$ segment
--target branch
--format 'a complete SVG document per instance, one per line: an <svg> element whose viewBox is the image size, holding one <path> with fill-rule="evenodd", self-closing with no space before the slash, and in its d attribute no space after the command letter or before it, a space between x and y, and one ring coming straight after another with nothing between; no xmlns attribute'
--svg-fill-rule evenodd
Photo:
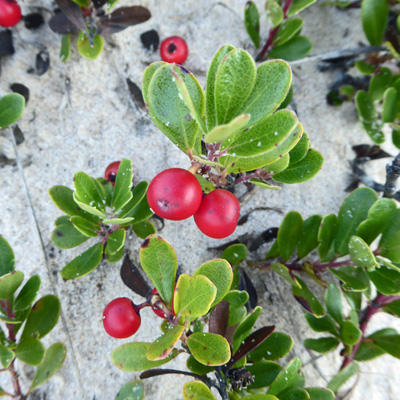
<svg viewBox="0 0 400 400"><path fill-rule="evenodd" d="M400 176L400 152L394 159L392 163L387 165L386 168L386 181L385 183L383 197L392 198L395 196L396 192L396 183Z"/></svg>

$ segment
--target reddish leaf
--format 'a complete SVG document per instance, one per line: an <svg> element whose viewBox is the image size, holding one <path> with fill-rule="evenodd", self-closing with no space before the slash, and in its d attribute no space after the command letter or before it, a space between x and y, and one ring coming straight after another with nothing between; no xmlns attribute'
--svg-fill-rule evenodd
<svg viewBox="0 0 400 400"><path fill-rule="evenodd" d="M209 333L219 334L225 338L226 331L228 326L229 312L229 301L220 301L215 307L210 316L209 323Z"/></svg>
<svg viewBox="0 0 400 400"><path fill-rule="evenodd" d="M131 261L128 256L126 256L121 267L121 271L120 272L122 280L126 286L139 295L145 298L151 290L151 289L147 283L143 278L139 271Z"/></svg>
<svg viewBox="0 0 400 400"><path fill-rule="evenodd" d="M77 4L71 0L56 0L57 5L58 5L62 12L79 30L83 31L87 30L85 21L83 15L82 11L78 4Z"/></svg>
<svg viewBox="0 0 400 400"><path fill-rule="evenodd" d="M79 31L79 30L76 25L67 18L63 13L59 11L50 19L49 24L51 30L56 33L60 34L64 34L71 33Z"/></svg>

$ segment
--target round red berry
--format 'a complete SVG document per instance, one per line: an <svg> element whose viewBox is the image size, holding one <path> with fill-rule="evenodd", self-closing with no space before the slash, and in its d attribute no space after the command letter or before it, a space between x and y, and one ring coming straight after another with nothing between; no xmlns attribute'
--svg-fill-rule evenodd
<svg viewBox="0 0 400 400"><path fill-rule="evenodd" d="M167 38L161 43L160 50L160 54L163 61L170 63L183 64L186 60L188 56L189 52L187 44L183 38L176 36L172 36Z"/></svg>
<svg viewBox="0 0 400 400"><path fill-rule="evenodd" d="M106 307L103 313L103 324L106 331L112 337L120 339L127 338L136 333L140 326L141 320L139 313L136 311L135 306L129 298L117 298L111 301Z"/></svg>
<svg viewBox="0 0 400 400"><path fill-rule="evenodd" d="M7 28L15 26L21 19L21 9L15 0L0 0L0 26Z"/></svg>
<svg viewBox="0 0 400 400"><path fill-rule="evenodd" d="M111 182L114 187L115 183L116 177L120 164L121 164L121 161L115 161L108 166L105 171L105 175L104 175L107 180L107 181Z"/></svg>
<svg viewBox="0 0 400 400"><path fill-rule="evenodd" d="M161 217L171 220L183 220L195 214L201 204L202 198L202 191L201 186L196 177L187 170L178 168L173 168L162 171L152 181L149 186L147 194L147 200L152 210Z"/></svg>
<svg viewBox="0 0 400 400"><path fill-rule="evenodd" d="M222 189L216 189L208 194L204 197L200 206L194 217L195 222L201 232L210 237L215 238L224 238L229 236L235 231L240 214L240 204L237 198L229 191Z"/></svg>

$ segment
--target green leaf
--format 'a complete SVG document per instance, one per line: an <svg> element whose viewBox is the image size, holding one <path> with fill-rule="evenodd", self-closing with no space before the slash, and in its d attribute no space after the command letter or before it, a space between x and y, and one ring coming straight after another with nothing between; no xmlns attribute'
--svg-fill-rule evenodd
<svg viewBox="0 0 400 400"><path fill-rule="evenodd" d="M396 89L392 87L390 87L385 91L384 95L384 99L382 113L382 118L383 122L388 123L394 122L395 118L396 118L397 110L398 93Z"/></svg>
<svg viewBox="0 0 400 400"><path fill-rule="evenodd" d="M382 308L384 311L393 315L400 317L400 300L395 300L397 301L394 301Z"/></svg>
<svg viewBox="0 0 400 400"><path fill-rule="evenodd" d="M60 249L68 249L76 247L88 240L89 236L83 234L80 230L76 229L74 225L69 221L66 223L58 225L52 233L51 240L54 245L55 246ZM80 218L79 216L75 218Z"/></svg>
<svg viewBox="0 0 400 400"><path fill-rule="evenodd" d="M350 239L348 249L349 247L349 253L351 257L352 262L361 268L365 268L369 270L373 270L377 267L379 267L379 264L375 258L373 253L369 247L360 237L356 236L352 236Z"/></svg>
<svg viewBox="0 0 400 400"><path fill-rule="evenodd" d="M297 387L289 389L280 395L280 400L309 400L309 395L305 389L298 387Z"/></svg>
<svg viewBox="0 0 400 400"><path fill-rule="evenodd" d="M121 248L118 252L113 255L107 255L107 263L110 264L114 264L121 260L121 259L124 255L124 247L121 247Z"/></svg>
<svg viewBox="0 0 400 400"><path fill-rule="evenodd" d="M65 34L62 36L60 53L59 57L62 62L65 62L69 60L71 52L71 38L70 34Z"/></svg>
<svg viewBox="0 0 400 400"><path fill-rule="evenodd" d="M328 384L327 388L333 391L333 392L337 392L340 388L343 385L354 375L358 372L359 368L359 364L357 362L353 362L343 369L330 380Z"/></svg>
<svg viewBox="0 0 400 400"><path fill-rule="evenodd" d="M170 327L167 331L153 342L149 347L146 352L146 356L148 360L154 361L161 360L167 358L182 335L186 327L180 325L176 325Z"/></svg>
<svg viewBox="0 0 400 400"><path fill-rule="evenodd" d="M278 332L273 332L263 343L250 353L247 357L248 361L253 362L257 362L263 359L268 360L274 361L279 359L283 357L291 351L293 347L293 341L291 337L284 333Z"/></svg>
<svg viewBox="0 0 400 400"><path fill-rule="evenodd" d="M290 160L290 165L293 165L303 160L306 155L307 155L310 148L310 141L308 135L304 132L301 138L294 148L289 152ZM281 171L277 171L275 172L279 172Z"/></svg>
<svg viewBox="0 0 400 400"><path fill-rule="evenodd" d="M8 368L15 356L14 352L10 349L5 346L0 344L0 359L1 363L4 368Z"/></svg>
<svg viewBox="0 0 400 400"><path fill-rule="evenodd" d="M194 381L190 382L187 382L183 387L183 394L184 400L194 400L192 399L201 400L216 400L216 399L206 384L200 381Z"/></svg>
<svg viewBox="0 0 400 400"><path fill-rule="evenodd" d="M349 321L343 321L340 328L340 333L343 343L350 346L355 345L360 339L362 335L361 331L352 321L348 320Z"/></svg>
<svg viewBox="0 0 400 400"><path fill-rule="evenodd" d="M21 336L21 339L25 339L31 337L43 338L48 333L52 330L57 323L61 312L61 307L59 299L53 295L46 295L38 300L33 306L28 318Z"/></svg>
<svg viewBox="0 0 400 400"><path fill-rule="evenodd" d="M140 238L144 240L147 237L151 235L156 233L157 231L155 227L151 222L147 221L143 221L138 223L132 224L132 229L136 235Z"/></svg>
<svg viewBox="0 0 400 400"><path fill-rule="evenodd" d="M269 184L262 179L252 178L251 180L250 178L250 183L254 184L256 186L260 187L264 189L278 190L282 189L278 186L274 186Z"/></svg>
<svg viewBox="0 0 400 400"><path fill-rule="evenodd" d="M191 280L191 277L187 274L183 273L179 276L174 293L173 300L174 298L173 305L175 315L178 315L180 311L182 305L183 299L184 299Z"/></svg>
<svg viewBox="0 0 400 400"><path fill-rule="evenodd" d="M337 218L335 214L331 214L324 216L318 233L318 239L319 243L318 248L318 252L321 260L324 261L329 254L333 243L336 236L337 228Z"/></svg>
<svg viewBox="0 0 400 400"><path fill-rule="evenodd" d="M304 222L303 227L301 235L297 244L297 253L299 258L301 259L305 257L318 246L318 234L322 219L321 215L314 215L307 218Z"/></svg>
<svg viewBox="0 0 400 400"><path fill-rule="evenodd" d="M40 340L28 337L28 338L22 340L18 345L15 350L15 356L22 361L30 365L36 366L41 364L43 360L45 353L45 349L44 345L40 341Z"/></svg>
<svg viewBox="0 0 400 400"><path fill-rule="evenodd" d="M357 361L370 361L387 353L375 344L371 341L361 341L360 345L354 358Z"/></svg>
<svg viewBox="0 0 400 400"><path fill-rule="evenodd" d="M296 286L300 288L301 288L300 284L298 283L297 278L296 276L292 274L288 267L282 264L278 263L275 263L270 266L270 269L277 273L278 274L284 279L292 285Z"/></svg>
<svg viewBox="0 0 400 400"><path fill-rule="evenodd" d="M249 299L249 294L245 291L231 290L226 295L223 300L230 302L229 309L229 315L228 326L233 326L237 324L246 316L247 312L245 305Z"/></svg>
<svg viewBox="0 0 400 400"><path fill-rule="evenodd" d="M300 161L294 164L290 164L288 168L284 170L284 171L274 175L273 179L279 182L284 183L291 184L304 182L309 180L313 178L321 169L324 163L324 159L322 155L317 151L313 149L310 149L305 157Z"/></svg>
<svg viewBox="0 0 400 400"><path fill-rule="evenodd" d="M254 395L245 396L246 398L246 400L278 400L278 398L272 395L264 394L252 394Z"/></svg>
<svg viewBox="0 0 400 400"><path fill-rule="evenodd" d="M274 162L263 167L263 170L267 171L270 174L272 174L280 172L284 170L289 166L290 158L289 153L287 153L281 158Z"/></svg>
<svg viewBox="0 0 400 400"><path fill-rule="evenodd" d="M213 303L217 293L217 288L210 279L202 275L195 275L190 281L184 296L180 304L179 312L182 316L192 318L200 317L207 314ZM228 287L230 287L230 282Z"/></svg>
<svg viewBox="0 0 400 400"><path fill-rule="evenodd" d="M400 209L395 210L397 211L391 213L390 217L384 229L379 243L379 247L381 250L380 255L387 258L393 262L400 262L400 240L399 242L400 234Z"/></svg>
<svg viewBox="0 0 400 400"><path fill-rule="evenodd" d="M171 306L172 302L177 266L177 259L175 251L171 245L167 241L160 237L155 235L151 235L142 243L139 256L141 265L143 269L152 282L163 300L167 306Z"/></svg>
<svg viewBox="0 0 400 400"><path fill-rule="evenodd" d="M146 200L146 194L149 184L147 181L140 181L132 190L132 197L130 201L123 207L119 215L120 219L121 218L128 216L145 198Z"/></svg>
<svg viewBox="0 0 400 400"><path fill-rule="evenodd" d="M262 307L256 307L246 318L242 320L238 327L236 329L233 338L233 353L236 353L240 346L243 340L247 338L250 334L252 329L258 318L262 310Z"/></svg>
<svg viewBox="0 0 400 400"><path fill-rule="evenodd" d="M204 139L205 143L212 143L217 142L217 143L221 142L230 137L234 135L244 128L248 123L250 119L250 114L243 114L235 118L227 124L223 125L219 125L215 127L206 135Z"/></svg>
<svg viewBox="0 0 400 400"><path fill-rule="evenodd" d="M74 175L74 185L75 189L74 198L80 202L93 208L93 207L100 211L104 214L105 210L105 193L103 187L94 179L89 176L83 172L79 172Z"/></svg>
<svg viewBox="0 0 400 400"><path fill-rule="evenodd" d="M131 217L128 217L124 218L115 218L107 219L103 220L103 224L116 225L123 225L125 226L130 224L130 223L135 219Z"/></svg>
<svg viewBox="0 0 400 400"><path fill-rule="evenodd" d="M289 260L293 254L295 250L302 233L303 223L302 217L299 213L294 211L290 211L285 217L280 226L278 233L277 240L281 257L285 261Z"/></svg>
<svg viewBox="0 0 400 400"><path fill-rule="evenodd" d="M23 310L30 306L36 298L38 293L41 286L41 281L40 276L36 274L31 277L25 284L22 288L15 300L13 308L15 311L19 310Z"/></svg>
<svg viewBox="0 0 400 400"><path fill-rule="evenodd" d="M2 276L11 272L14 271L15 267L15 259L13 251L11 247L7 241L4 237L0 236L0 276Z"/></svg>
<svg viewBox="0 0 400 400"><path fill-rule="evenodd" d="M304 345L308 348L316 352L321 353L326 353L333 350L334 349L338 346L339 342L338 338L332 337L322 337L324 338L312 339L307 339L304 341Z"/></svg>
<svg viewBox="0 0 400 400"><path fill-rule="evenodd" d="M375 121L377 117L377 113L369 93L363 90L357 92L355 97L355 101L359 116L361 122L371 122Z"/></svg>
<svg viewBox="0 0 400 400"><path fill-rule="evenodd" d="M136 342L121 345L113 351L111 355L111 360L118 369L128 372L139 371L155 368L167 363L173 359L178 355L178 351L175 348L166 359L154 361L147 360L146 353L151 344L152 343Z"/></svg>
<svg viewBox="0 0 400 400"><path fill-rule="evenodd" d="M380 121L366 122L362 123L362 125L368 135L375 144L380 145L385 142L385 137L383 132L382 131L383 125L381 121L379 120Z"/></svg>
<svg viewBox="0 0 400 400"><path fill-rule="evenodd" d="M77 45L78 52L83 56L88 59L93 60L97 58L101 53L103 49L104 44L103 39L100 35L95 35L93 38L93 44L91 44L89 38L85 32L81 31L78 38Z"/></svg>
<svg viewBox="0 0 400 400"><path fill-rule="evenodd" d="M256 48L258 48L260 44L260 16L257 7L253 1L247 1L245 6L244 19L245 26L248 33Z"/></svg>
<svg viewBox="0 0 400 400"><path fill-rule="evenodd" d="M353 291L364 291L370 288L369 281L368 277L363 269L351 266L346 266L339 268L331 268L330 271L332 273L340 279L344 283L342 287L344 290Z"/></svg>
<svg viewBox="0 0 400 400"><path fill-rule="evenodd" d="M323 388L319 388L315 387L316 388L307 388L305 389L308 393L310 397L309 400L335 400L335 396L333 392L331 390Z"/></svg>
<svg viewBox="0 0 400 400"><path fill-rule="evenodd" d="M284 391L291 387L295 386L301 378L299 371L301 367L301 360L296 356L286 367L282 369L282 370L274 381L270 386L268 390L268 394L275 395L280 395Z"/></svg>
<svg viewBox="0 0 400 400"><path fill-rule="evenodd" d="M114 212L117 212L123 208L132 198L131 185L132 187L132 161L128 159L123 159L119 167L116 177L115 184L112 201L112 207L114 208Z"/></svg>
<svg viewBox="0 0 400 400"><path fill-rule="evenodd" d="M93 222L79 216L72 216L71 215L70 220L74 227L82 234L88 239L90 237L97 237L98 235L97 231L98 232L102 231L101 230L100 224L96 223L93 223ZM77 235L77 233L73 231L71 232L73 235ZM55 234L58 236L57 232ZM76 240L78 239L73 238Z"/></svg>
<svg viewBox="0 0 400 400"><path fill-rule="evenodd" d="M277 58L282 59L288 61L295 61L306 57L311 51L313 46L311 40L304 36L296 36L281 45L273 47L268 54L268 58Z"/></svg>
<svg viewBox="0 0 400 400"><path fill-rule="evenodd" d="M191 354L188 359L186 364L188 369L192 372L199 375L206 375L209 373L214 371L214 369L215 368L206 366L197 361Z"/></svg>
<svg viewBox="0 0 400 400"><path fill-rule="evenodd" d="M381 44L383 40L384 35L388 22L389 13L388 0L374 1L376 0L362 0L361 13L362 25L366 36L371 45L375 45L377 46Z"/></svg>
<svg viewBox="0 0 400 400"><path fill-rule="evenodd" d="M358 227L362 221L366 219L370 208L377 199L377 193L370 188L364 187L355 190L344 201L339 211L337 232L335 242L335 250L337 255L340 256L344 255L348 253L348 246L351 236L355 235Z"/></svg>
<svg viewBox="0 0 400 400"><path fill-rule="evenodd" d="M90 0L71 0L73 1L77 4L82 7L88 7L90 2Z"/></svg>
<svg viewBox="0 0 400 400"><path fill-rule="evenodd" d="M395 146L399 149L400 149L400 131L395 129L393 130L392 131L392 141Z"/></svg>
<svg viewBox="0 0 400 400"><path fill-rule="evenodd" d="M334 283L330 283L328 288L325 293L325 304L328 312L333 318L337 323L341 324L343 319L342 304L340 293L339 289L338 289Z"/></svg>
<svg viewBox="0 0 400 400"><path fill-rule="evenodd" d="M232 269L230 265L226 260L220 259L215 259L207 262L203 264L197 269L193 275L193 277L200 275L207 277L216 287L217 290L215 298L211 305L212 308L214 306L223 299L230 289L233 278L233 274Z"/></svg>
<svg viewBox="0 0 400 400"><path fill-rule="evenodd" d="M358 71L359 72L364 75L370 75L374 73L377 67L375 66L377 65L373 65L361 60L359 60L355 62L355 66Z"/></svg>
<svg viewBox="0 0 400 400"><path fill-rule="evenodd" d="M101 261L103 256L103 243L98 243L91 247L83 253L74 259L64 267L61 271L61 277L65 280L69 280L79 278L87 275L91 272L96 268L97 268Z"/></svg>
<svg viewBox="0 0 400 400"><path fill-rule="evenodd" d="M392 82L392 73L390 69L382 66L377 74L373 75L370 81L369 86L369 93L370 97L373 102L382 100L384 96L385 91L391 86ZM385 1L387 0L382 0Z"/></svg>
<svg viewBox="0 0 400 400"><path fill-rule="evenodd" d="M274 28L278 26L282 21L284 17L283 11L278 1L274 0L267 0L265 4L265 9L267 18L271 23L271 27Z"/></svg>
<svg viewBox="0 0 400 400"><path fill-rule="evenodd" d="M114 232L108 237L105 252L108 255L113 255L117 253L124 246L126 233L125 229L121 228Z"/></svg>
<svg viewBox="0 0 400 400"><path fill-rule="evenodd" d="M217 124L217 121L215 99L215 83L216 79L217 71L221 63L230 52L236 48L230 45L225 45L219 49L214 56L211 63L207 74L206 89L206 122L207 128L210 132Z"/></svg>
<svg viewBox="0 0 400 400"><path fill-rule="evenodd" d="M233 266L240 264L242 261L246 259L247 255L247 247L243 244L233 244L225 249L222 253L221 258L226 260Z"/></svg>
<svg viewBox="0 0 400 400"><path fill-rule="evenodd" d="M386 295L392 295L400 293L400 272L388 268L383 266L382 266L374 271L367 271L368 276L374 284L379 292Z"/></svg>
<svg viewBox="0 0 400 400"><path fill-rule="evenodd" d="M55 343L47 349L45 355L43 363L38 367L30 388L30 392L34 389L41 385L51 378L61 367L65 359L67 350L65 345L61 343Z"/></svg>
<svg viewBox="0 0 400 400"><path fill-rule="evenodd" d="M326 315L322 317L318 318L313 315L309 313L306 313L305 316L307 322L313 331L318 332L328 332L336 336L337 336L337 328L334 321L332 319L329 315Z"/></svg>
<svg viewBox="0 0 400 400"><path fill-rule="evenodd" d="M24 277L24 276L23 272L19 271L14 271L0 277L0 299L5 300L7 300L16 291L23 281Z"/></svg>
<svg viewBox="0 0 400 400"><path fill-rule="evenodd" d="M0 98L0 129L4 128L18 121L23 113L25 106L25 99L22 95L15 93L11 93Z"/></svg>
<svg viewBox="0 0 400 400"><path fill-rule="evenodd" d="M289 7L288 15L291 16L296 14L300 12L306 8L310 6L316 2L316 0L294 0L290 8Z"/></svg>
<svg viewBox="0 0 400 400"><path fill-rule="evenodd" d="M142 400L144 397L144 386L141 380L133 380L123 385L118 392L116 398L115 396L115 400Z"/></svg>
<svg viewBox="0 0 400 400"><path fill-rule="evenodd" d="M217 334L197 332L199 333L194 333L188 337L187 344L191 353L197 361L205 365L212 366L216 366L225 364L230 360L231 354L229 344L225 338Z"/></svg>
<svg viewBox="0 0 400 400"><path fill-rule="evenodd" d="M275 379L278 375L281 370L282 369L280 365L274 362L270 361L262 361L245 367L250 372L254 379L253 383L251 383L248 387L250 390L259 388L263 388L271 385L271 384Z"/></svg>
<svg viewBox="0 0 400 400"><path fill-rule="evenodd" d="M304 282L298 278L299 284L301 285L301 289L295 286L292 287L293 294L295 298L307 311L311 313L317 317L325 315L324 309L321 304L310 290L309 290Z"/></svg>
<svg viewBox="0 0 400 400"><path fill-rule="evenodd" d="M148 97L147 99L150 117L158 128L175 144L186 153L194 148L199 132L199 127L197 123L190 115L191 112L185 103L176 84L176 80L171 72L169 63L157 68L152 77L148 89ZM204 93L200 85L194 76L188 71L181 68L179 75L185 84L188 91L194 107L201 116L204 111Z"/></svg>
<svg viewBox="0 0 400 400"><path fill-rule="evenodd" d="M284 21L283 21L279 28L276 36L274 40L275 45L279 46L285 43L291 39L298 34L301 30L303 26L303 20L300 18L290 18Z"/></svg>

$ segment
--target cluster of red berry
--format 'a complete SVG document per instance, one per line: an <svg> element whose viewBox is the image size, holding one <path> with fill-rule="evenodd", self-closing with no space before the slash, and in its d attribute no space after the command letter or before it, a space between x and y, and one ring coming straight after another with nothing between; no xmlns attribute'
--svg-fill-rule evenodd
<svg viewBox="0 0 400 400"><path fill-rule="evenodd" d="M240 213L240 204L236 197L229 191L222 189L217 189L203 196L201 185L197 179L193 174L186 170L178 168L172 168L163 171L156 176L149 185L147 196L148 202L153 211L159 216L169 220L183 220L193 216L197 227L206 235L213 238L224 238L232 234L236 228Z"/></svg>
<svg viewBox="0 0 400 400"><path fill-rule="evenodd" d="M0 0L0 26L7 28L13 27L20 21L22 16L21 12L21 8L15 0Z"/></svg>

